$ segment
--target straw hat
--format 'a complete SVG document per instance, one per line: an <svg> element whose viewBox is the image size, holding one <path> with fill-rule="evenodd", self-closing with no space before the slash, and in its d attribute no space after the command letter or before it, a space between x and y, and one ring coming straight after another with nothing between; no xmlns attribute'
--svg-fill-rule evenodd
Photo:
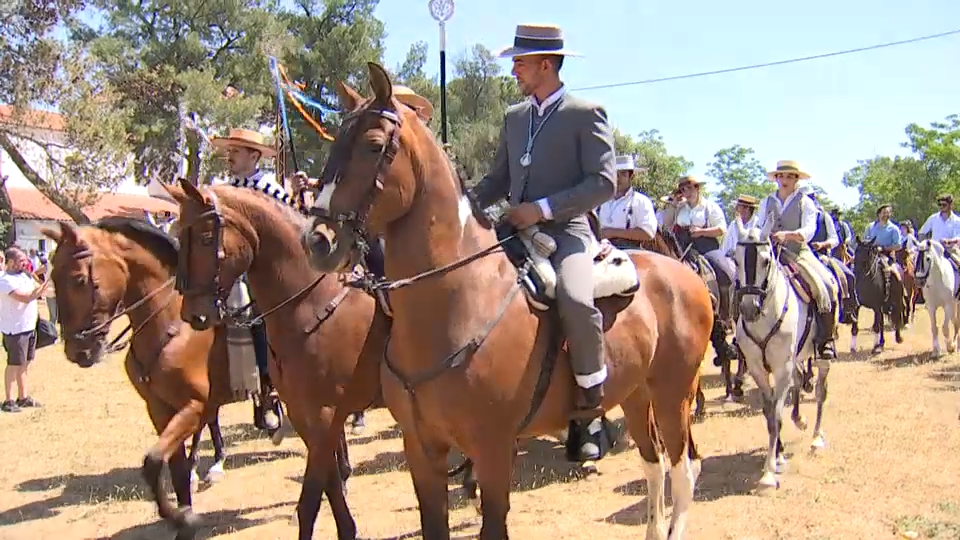
<svg viewBox="0 0 960 540"><path fill-rule="evenodd" d="M800 179L810 179L810 174L802 170L796 161L790 160L782 160L777 162L776 170L768 171L767 174L768 178L773 179L778 173L790 173L797 174Z"/></svg>
<svg viewBox="0 0 960 540"><path fill-rule="evenodd" d="M416 110L422 110L423 115L428 118L432 118L434 110L433 105L425 98L419 95L407 86L401 85L393 85L393 94L396 99L402 103Z"/></svg>
<svg viewBox="0 0 960 540"><path fill-rule="evenodd" d="M697 176L692 175L688 175L680 178L678 182L678 189L683 187L687 185L691 185L698 186L704 185L705 182L701 181Z"/></svg>
<svg viewBox="0 0 960 540"><path fill-rule="evenodd" d="M230 130L227 137L213 137L211 140L212 145L219 150L225 150L231 147L242 147L251 149L260 152L262 157L267 158L275 157L275 149L267 145L263 134L249 129L236 128Z"/></svg>
<svg viewBox="0 0 960 540"><path fill-rule="evenodd" d="M752 208L758 208L759 203L757 198L749 195L740 195L736 201L736 204L740 204Z"/></svg>
<svg viewBox="0 0 960 540"><path fill-rule="evenodd" d="M565 48L562 30L557 25L519 24L516 29L513 45L500 50L497 54L501 58L510 58L522 56L541 55L582 56Z"/></svg>
<svg viewBox="0 0 960 540"><path fill-rule="evenodd" d="M660 197L659 201L663 203L674 203L678 198L682 196L681 190L677 187L671 194Z"/></svg>

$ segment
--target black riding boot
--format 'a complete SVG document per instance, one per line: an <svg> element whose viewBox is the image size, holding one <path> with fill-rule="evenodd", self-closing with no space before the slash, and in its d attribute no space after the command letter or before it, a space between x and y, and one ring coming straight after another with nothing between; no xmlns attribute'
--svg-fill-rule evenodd
<svg viewBox="0 0 960 540"><path fill-rule="evenodd" d="M822 313L817 310L816 317L816 331L814 341L820 357L824 359L836 359L836 353L834 343L834 336L836 331L834 314L837 306L833 305L830 312Z"/></svg>

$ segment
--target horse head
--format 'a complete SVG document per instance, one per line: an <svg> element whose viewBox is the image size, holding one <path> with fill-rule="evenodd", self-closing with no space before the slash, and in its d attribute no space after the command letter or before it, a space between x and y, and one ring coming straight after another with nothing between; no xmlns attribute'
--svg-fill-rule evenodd
<svg viewBox="0 0 960 540"><path fill-rule="evenodd" d="M180 179L180 188L162 185L180 206L180 215L178 235L180 246L176 283L177 290L183 295L181 318L196 330L205 330L220 323L224 316L226 297L229 293L232 285L250 267L257 235L249 221L244 218L240 212L221 203L214 188L206 188L202 191L187 180Z"/></svg>
<svg viewBox="0 0 960 540"><path fill-rule="evenodd" d="M424 163L431 158L447 159L430 132L417 118L413 110L400 104L394 96L390 78L380 65L370 62L368 66L370 83L374 94L371 98L364 98L345 83L338 83L338 93L345 116L338 136L332 147L320 179L320 186L312 212L316 218L304 233L302 243L316 268L322 271L342 271L361 259L366 242L385 232L388 225L407 215L425 186Z"/></svg>
<svg viewBox="0 0 960 540"><path fill-rule="evenodd" d="M736 295L740 305L740 312L745 321L750 322L756 321L759 316L770 285L770 277L776 264L775 255L770 239L775 220L772 212L767 218L762 228L746 228L739 215L735 221L735 225L738 236L738 241L735 251L735 257L737 269L737 286Z"/></svg>
<svg viewBox="0 0 960 540"><path fill-rule="evenodd" d="M918 243L915 266L915 281L918 287L923 287L930 275L935 265L942 260L945 255L944 247L939 242L928 239Z"/></svg>
<svg viewBox="0 0 960 540"><path fill-rule="evenodd" d="M61 221L59 229L43 229L42 233L57 243L57 248L50 261L52 265L51 277L56 291L65 354L69 361L83 368L91 367L103 359L107 337L113 317L119 310L126 290L129 270L121 257L117 257L109 246L109 233L93 227L79 228Z"/></svg>

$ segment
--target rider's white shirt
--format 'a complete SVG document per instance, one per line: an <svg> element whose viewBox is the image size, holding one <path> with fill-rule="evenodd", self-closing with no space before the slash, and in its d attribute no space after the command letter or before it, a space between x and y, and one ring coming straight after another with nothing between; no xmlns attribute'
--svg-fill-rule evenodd
<svg viewBox="0 0 960 540"><path fill-rule="evenodd" d="M946 239L951 239L960 238L960 216L954 212L946 219L942 218L939 212L930 216L919 230L917 235L923 235L928 233L932 233L932 239L939 242Z"/></svg>
<svg viewBox="0 0 960 540"><path fill-rule="evenodd" d="M818 210L814 201L809 197L799 191L795 191L782 203L777 196L764 198L760 205L757 214L757 227L765 227L767 215L774 209L768 209L768 201L774 200L777 207L778 215L791 203L794 198L798 196L802 197L800 202L801 208L801 227L797 230L803 237L803 242L807 244L816 232Z"/></svg>
<svg viewBox="0 0 960 540"><path fill-rule="evenodd" d="M737 227L730 227L727 231L721 246L721 253L731 258L739 240L739 236ZM755 214L744 225L744 230L749 230L757 226L758 216L759 215Z"/></svg>
<svg viewBox="0 0 960 540"><path fill-rule="evenodd" d="M689 202L685 202L680 206L676 216L676 225L683 227L687 227L694 226L702 228L707 228L720 227L722 231L726 231L726 221L723 212L718 204L711 200L702 197L696 206L690 206Z"/></svg>
<svg viewBox="0 0 960 540"><path fill-rule="evenodd" d="M600 206L598 214L601 228L637 229L642 230L651 236L655 235L658 224L652 201L645 195L631 188L621 197L605 202Z"/></svg>

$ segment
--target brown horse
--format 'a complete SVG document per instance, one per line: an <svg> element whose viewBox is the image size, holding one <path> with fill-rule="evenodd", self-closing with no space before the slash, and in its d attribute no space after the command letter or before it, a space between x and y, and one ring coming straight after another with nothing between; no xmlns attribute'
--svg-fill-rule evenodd
<svg viewBox="0 0 960 540"><path fill-rule="evenodd" d="M394 99L388 74L377 64L369 63L369 75L376 97L366 100L345 84L338 85L345 122L327 163L314 210L320 215L305 233L304 243L318 269L342 272L363 248L363 238L383 234L387 277L396 280L373 288L388 292L394 320L383 364L382 386L385 402L402 427L405 452L419 504L424 539L446 540L450 537L445 461L449 448L456 447L473 460L480 489L483 521L480 536L483 540L506 539L514 440L558 431L567 425L574 405L574 379L562 341L555 306L540 312L521 294L517 271L500 246L504 246L471 206L441 149L428 129ZM670 538L684 538L700 463L691 432L690 404L697 386L699 368L707 347L713 315L709 293L698 276L679 262L655 253L635 252L624 263L635 265L640 288L632 296L609 296L596 301L604 316L608 373L604 408L622 406L629 430L643 458L649 489L649 537L664 538L664 450L670 461L674 505Z"/></svg>
<svg viewBox="0 0 960 540"><path fill-rule="evenodd" d="M191 509L191 473L202 425L210 423L215 446L220 446L212 474L222 473L222 442L216 422L219 406L231 399L226 338L222 330L195 331L179 320L181 298L174 288L173 278L178 258L177 244L171 237L144 222L125 218L106 218L94 226L74 227L62 222L59 230L44 229L43 233L59 244L53 259L52 279L55 285L67 359L85 369L101 361L108 350L106 340L112 322L126 316L134 329L125 361L125 368L129 379L143 400L159 438L145 455L142 473L156 501L159 515L177 527L179 540L194 538L197 520ZM174 508L159 485L164 463L168 463L179 508ZM190 435L194 437L190 460L185 455L184 442Z"/></svg>
<svg viewBox="0 0 960 540"><path fill-rule="evenodd" d="M918 299L922 288L917 286L915 272L916 251L902 248L896 252L895 258L903 271L903 286L905 297L905 312L902 319L905 323L912 323L914 319Z"/></svg>
<svg viewBox="0 0 960 540"><path fill-rule="evenodd" d="M300 539L311 539L323 492L327 493L341 540L356 538L356 526L344 497L343 483L350 472L342 417L338 424L332 424L335 408L362 354L376 358L364 365L376 366L383 352L390 323L374 299L335 274L321 274L312 268L300 245L300 233L308 221L292 207L254 189L222 186L199 189L183 179L180 188L166 188L180 205L180 287L185 293L181 317L197 330L218 324L223 318L222 304L233 283L246 272L251 293L261 311L273 357L268 368L293 426L308 448L307 465L297 509ZM366 384L361 392L349 397L342 407L352 413L368 408L378 395L379 370L361 373ZM327 437L337 441L338 471L320 467L318 445Z"/></svg>

